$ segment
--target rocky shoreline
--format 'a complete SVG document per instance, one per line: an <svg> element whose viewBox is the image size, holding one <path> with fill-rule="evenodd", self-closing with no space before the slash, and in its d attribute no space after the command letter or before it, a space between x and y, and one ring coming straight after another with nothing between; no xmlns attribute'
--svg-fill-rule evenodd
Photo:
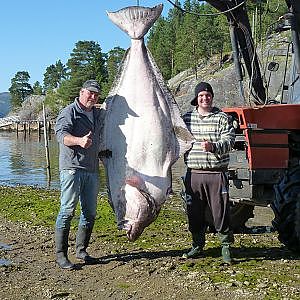
<svg viewBox="0 0 300 300"><path fill-rule="evenodd" d="M92 236L89 252L99 260L97 265L85 265L76 260L74 250L76 228L72 227L70 243L70 259L77 264L77 271L60 270L55 264L53 223L56 215L48 210L57 206L57 191L30 190L19 187L14 189L1 188L0 202L10 203L11 207L0 203L0 247L1 259L8 263L0 265L0 278L1 282L0 299L6 300L37 299L173 299L276 299L300 299L300 267L299 256L289 251L278 241L276 232L236 234L232 251L236 262L231 266L223 265L220 255L220 245L215 235L211 233L207 234L207 241L203 258L184 260L181 255L190 247L190 238L182 210L177 199L172 199L167 203L155 222L149 226L138 240L134 243L127 241L124 232L118 231L112 219L112 211L106 211L106 199L100 200L99 204L102 208L99 213L98 225ZM40 199L42 206L36 206L36 196ZM27 221L20 220L24 213ZM22 214L17 218L19 209Z"/></svg>

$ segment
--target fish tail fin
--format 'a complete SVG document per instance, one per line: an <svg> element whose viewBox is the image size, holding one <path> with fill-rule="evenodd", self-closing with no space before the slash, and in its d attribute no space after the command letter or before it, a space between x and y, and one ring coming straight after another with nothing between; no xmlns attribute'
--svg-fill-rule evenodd
<svg viewBox="0 0 300 300"><path fill-rule="evenodd" d="M161 14L163 8L163 4L160 4L152 8L147 7L133 6L127 7L115 12L106 12L111 21L115 24L122 30L128 34L132 39L142 39L151 27Z"/></svg>

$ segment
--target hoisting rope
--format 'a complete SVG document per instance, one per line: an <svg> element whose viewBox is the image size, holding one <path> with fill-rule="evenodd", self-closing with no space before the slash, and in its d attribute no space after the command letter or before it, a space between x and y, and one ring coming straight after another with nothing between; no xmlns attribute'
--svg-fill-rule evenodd
<svg viewBox="0 0 300 300"><path fill-rule="evenodd" d="M198 16L205 17L209 17L216 16L228 13L232 11L245 4L246 0L240 3L232 8L228 9L228 10L217 13L205 14L200 14L195 12L189 11L186 10L181 7L172 1L170 0L166 0L176 8L183 12L183 13L187 13Z"/></svg>

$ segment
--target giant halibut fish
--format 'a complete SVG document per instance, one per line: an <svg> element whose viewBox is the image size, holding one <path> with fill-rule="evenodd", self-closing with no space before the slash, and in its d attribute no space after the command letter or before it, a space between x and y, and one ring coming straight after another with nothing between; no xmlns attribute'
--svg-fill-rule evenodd
<svg viewBox="0 0 300 300"><path fill-rule="evenodd" d="M147 226L156 219L162 205L171 191L171 167L181 155L190 148L193 138L187 129L181 117L177 104L165 84L161 74L144 42L144 36L162 12L163 4L151 8L136 6L128 7L115 12L107 13L112 22L128 34L131 39L131 46L126 52L117 77L109 94L104 104L105 114L105 121L103 138L104 142L104 148L111 151L112 157L103 159L106 172L110 203L116 216L118 228L126 230L128 239L132 241L136 240Z"/></svg>

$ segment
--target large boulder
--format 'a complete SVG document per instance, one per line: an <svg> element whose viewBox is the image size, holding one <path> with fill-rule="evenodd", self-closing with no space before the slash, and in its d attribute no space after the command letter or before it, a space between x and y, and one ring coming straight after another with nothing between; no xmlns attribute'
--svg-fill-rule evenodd
<svg viewBox="0 0 300 300"><path fill-rule="evenodd" d="M32 96L28 96L22 104L22 108L18 110L18 114L21 120L27 121L32 120L42 120L43 118L43 113L42 108L45 97L44 95L30 95Z"/></svg>

